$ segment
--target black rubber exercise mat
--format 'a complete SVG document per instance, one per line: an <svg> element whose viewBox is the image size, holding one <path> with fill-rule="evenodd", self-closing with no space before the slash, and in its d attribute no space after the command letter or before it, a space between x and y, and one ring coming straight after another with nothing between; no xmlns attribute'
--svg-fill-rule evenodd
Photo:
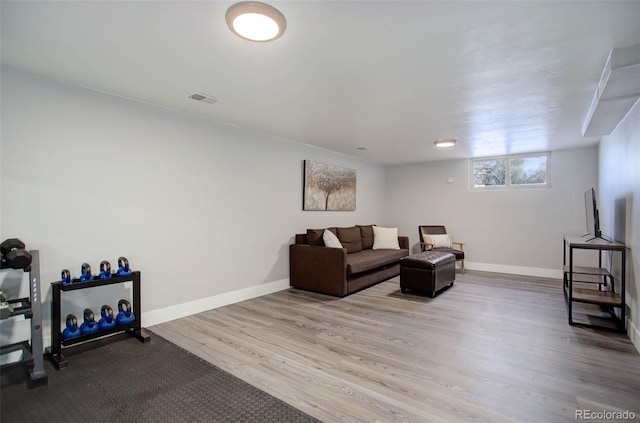
<svg viewBox="0 0 640 423"><path fill-rule="evenodd" d="M48 375L48 386L27 390L22 368L18 379L14 369L2 374L0 419L1 423L53 422L172 422L318 422L314 418L212 365L155 334L151 334L151 342L144 344L131 337L108 343L68 356L69 366L61 371L55 370L49 361L45 359L45 369Z"/></svg>

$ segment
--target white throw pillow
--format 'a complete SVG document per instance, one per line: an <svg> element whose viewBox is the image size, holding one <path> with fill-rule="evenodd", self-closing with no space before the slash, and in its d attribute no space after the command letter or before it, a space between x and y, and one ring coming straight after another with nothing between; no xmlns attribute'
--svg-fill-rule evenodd
<svg viewBox="0 0 640 423"><path fill-rule="evenodd" d="M398 239L398 228L388 228L373 226L374 240L372 250L382 249L400 249Z"/></svg>
<svg viewBox="0 0 640 423"><path fill-rule="evenodd" d="M323 233L323 239L325 246L332 248L344 248L335 234L334 235L331 231L327 230L326 229Z"/></svg>
<svg viewBox="0 0 640 423"><path fill-rule="evenodd" d="M451 248L451 241L448 234L444 234L434 235L423 234L423 237L426 243L431 244L435 247L432 248Z"/></svg>

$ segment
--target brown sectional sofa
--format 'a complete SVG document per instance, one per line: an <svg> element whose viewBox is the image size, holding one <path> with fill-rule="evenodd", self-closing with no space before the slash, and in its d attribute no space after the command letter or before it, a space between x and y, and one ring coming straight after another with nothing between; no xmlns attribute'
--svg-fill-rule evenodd
<svg viewBox="0 0 640 423"><path fill-rule="evenodd" d="M337 236L344 248L329 248L324 245L323 236L324 229L308 229L306 234L295 234L295 244L290 245L290 286L297 288L342 297L400 274L400 259L409 255L409 239L405 236L398 236L399 249L372 249L374 241L373 225L357 226L348 228L326 228Z"/></svg>

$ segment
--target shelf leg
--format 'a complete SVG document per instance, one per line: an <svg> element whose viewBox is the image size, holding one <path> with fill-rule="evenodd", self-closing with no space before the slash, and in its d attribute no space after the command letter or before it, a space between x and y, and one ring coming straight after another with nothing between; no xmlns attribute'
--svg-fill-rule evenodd
<svg viewBox="0 0 640 423"><path fill-rule="evenodd" d="M626 248L621 251L621 279L620 291L621 301L621 318L620 316L621 324L621 329L620 327L622 333L626 333L626 300L625 296L626 290L625 286L626 280Z"/></svg>
<svg viewBox="0 0 640 423"><path fill-rule="evenodd" d="M143 330L139 330L134 330L129 333L140 341L144 343L146 343L150 342L150 335Z"/></svg>
<svg viewBox="0 0 640 423"><path fill-rule="evenodd" d="M569 325L573 325L572 312L573 295L572 291L573 287L573 248L569 245L569 265L568 284L569 282L568 289L568 321Z"/></svg>
<svg viewBox="0 0 640 423"><path fill-rule="evenodd" d="M145 332L143 330L141 326L141 297L140 278L140 274L136 272L133 279L133 303L134 311L136 314L136 319L132 335L142 342L146 343L150 341L150 336Z"/></svg>

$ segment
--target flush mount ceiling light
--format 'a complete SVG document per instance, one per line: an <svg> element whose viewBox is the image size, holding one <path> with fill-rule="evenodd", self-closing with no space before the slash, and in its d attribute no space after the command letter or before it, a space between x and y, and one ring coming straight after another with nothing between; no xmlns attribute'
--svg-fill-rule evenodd
<svg viewBox="0 0 640 423"><path fill-rule="evenodd" d="M434 145L439 148L444 148L451 147L455 146L455 145L457 141L454 139L438 139L438 140L434 142Z"/></svg>
<svg viewBox="0 0 640 423"><path fill-rule="evenodd" d="M286 20L283 14L275 8L267 4L259 2L248 1L234 4L226 11L226 22L231 31L242 38L252 41L264 42L274 40L282 36L286 28Z"/></svg>

